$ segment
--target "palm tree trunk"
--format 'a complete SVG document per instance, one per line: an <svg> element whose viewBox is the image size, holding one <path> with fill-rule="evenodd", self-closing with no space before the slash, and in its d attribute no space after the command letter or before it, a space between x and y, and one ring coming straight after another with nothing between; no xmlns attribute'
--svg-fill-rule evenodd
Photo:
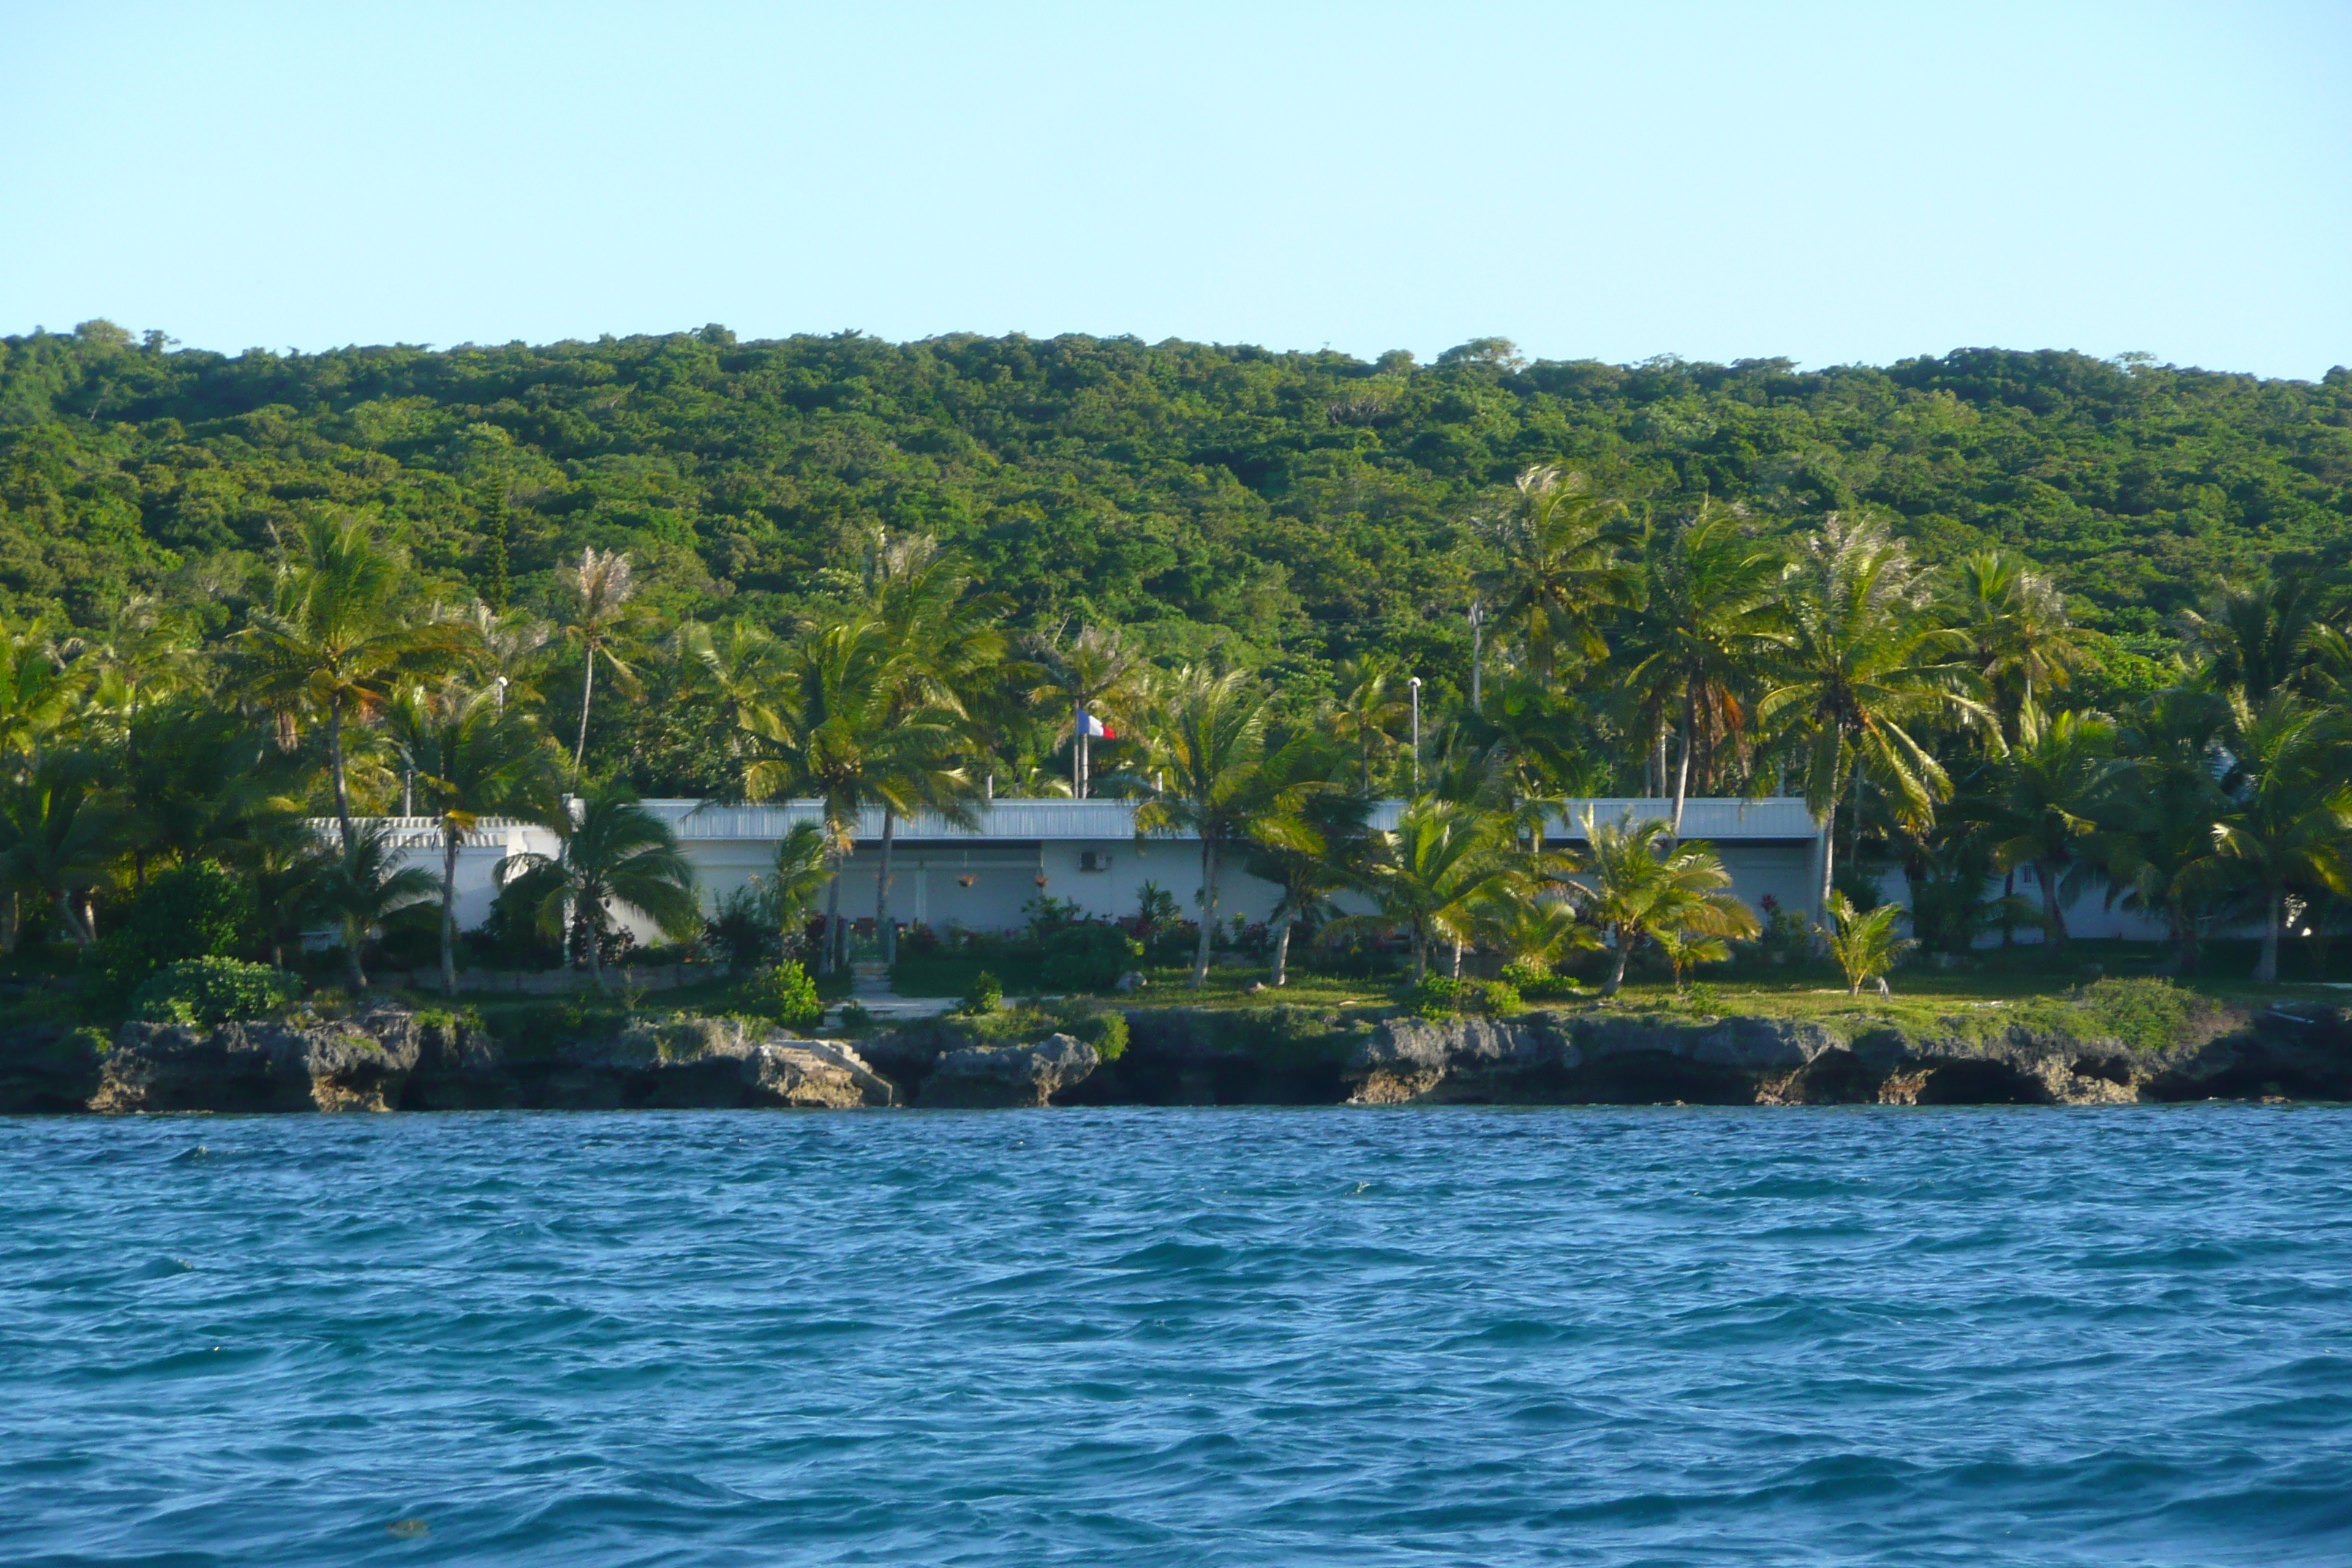
<svg viewBox="0 0 2352 1568"><path fill-rule="evenodd" d="M896 821L895 811L886 805L881 843L880 862L877 876L876 923L882 961L886 966L895 963L896 951L895 930L890 912L890 898Z"/></svg>
<svg viewBox="0 0 2352 1568"><path fill-rule="evenodd" d="M1631 934L1622 930L1617 932L1617 944L1611 973L1601 993L1604 996L1614 996L1621 989L1629 963L1633 943Z"/></svg>
<svg viewBox="0 0 2352 1568"><path fill-rule="evenodd" d="M1417 928L1412 932L1412 944L1413 965L1413 983L1418 987L1426 978L1426 939L1424 933Z"/></svg>
<svg viewBox="0 0 2352 1568"><path fill-rule="evenodd" d="M347 921L344 927L344 947L347 968L354 991L365 990L370 985L362 965L361 950L365 938L364 927L356 929Z"/></svg>
<svg viewBox="0 0 2352 1568"><path fill-rule="evenodd" d="M1464 943L1458 936L1452 941L1450 977L1457 980L1461 977L1462 963L1464 953Z"/></svg>
<svg viewBox="0 0 2352 1568"><path fill-rule="evenodd" d="M328 731L333 797L344 847L348 847L353 840L353 826L347 792L342 739L342 694L337 691L331 699Z"/></svg>
<svg viewBox="0 0 2352 1568"><path fill-rule="evenodd" d="M834 973L841 919L839 911L841 876L840 866L836 863L835 873L828 885L826 915L818 971L821 977Z"/></svg>
<svg viewBox="0 0 2352 1568"><path fill-rule="evenodd" d="M583 700L575 752L575 773L583 766L593 694L595 645L588 643L584 669Z"/></svg>
<svg viewBox="0 0 2352 1568"><path fill-rule="evenodd" d="M1691 768L1692 736L1696 719L1696 692L1686 692L1681 740L1681 749L1675 788L1674 805L1669 839L1677 846L1681 837Z"/></svg>
<svg viewBox="0 0 2352 1568"><path fill-rule="evenodd" d="M2273 889L2268 891L2266 901L2266 920L2260 957L2252 977L2257 981L2267 984L2277 982L2278 964L2284 900L2284 889Z"/></svg>
<svg viewBox="0 0 2352 1568"><path fill-rule="evenodd" d="M445 844L440 952L441 972L444 994L455 997L457 989L454 952L456 931L455 906L455 878L459 848L459 834L456 825L444 817Z"/></svg>
<svg viewBox="0 0 2352 1568"><path fill-rule="evenodd" d="M600 992L604 984L601 963L602 904L601 890L592 887L584 889L582 900L582 926L592 983Z"/></svg>
<svg viewBox="0 0 2352 1568"><path fill-rule="evenodd" d="M1286 985L1286 960L1294 922L1286 919L1280 922L1276 934L1270 981L1272 986L1277 989Z"/></svg>
<svg viewBox="0 0 2352 1568"><path fill-rule="evenodd" d="M1828 920L1828 902L1832 888L1834 852L1834 828L1837 808L1834 795L1827 805L1821 826L1821 868L1815 905L1815 919L1817 922Z"/></svg>
<svg viewBox="0 0 2352 1568"><path fill-rule="evenodd" d="M1202 866L1201 914L1198 941L1192 988L1197 991L1203 988L1209 965L1216 908L1215 885L1216 861L1213 838L1204 831L1202 842Z"/></svg>
<svg viewBox="0 0 2352 1568"><path fill-rule="evenodd" d="M2043 860L2035 863L2036 876L2043 908L2044 940L2053 955L2061 955L2065 952L2068 935L2059 898L2057 862Z"/></svg>

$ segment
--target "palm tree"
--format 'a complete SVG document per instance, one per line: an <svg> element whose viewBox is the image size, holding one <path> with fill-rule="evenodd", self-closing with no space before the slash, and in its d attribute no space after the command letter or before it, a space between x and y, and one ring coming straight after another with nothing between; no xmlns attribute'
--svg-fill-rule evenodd
<svg viewBox="0 0 2352 1568"><path fill-rule="evenodd" d="M1278 989L1286 985L1288 954L1294 931L1299 924L1331 913L1334 895L1359 884L1369 839L1368 821L1371 802L1364 795L1329 782L1335 759L1331 742L1310 734L1294 740L1266 761L1263 785L1271 793L1297 798L1297 819L1305 832L1255 846L1244 867L1248 874L1280 889L1280 896L1268 918L1275 933L1268 984Z"/></svg>
<svg viewBox="0 0 2352 1568"><path fill-rule="evenodd" d="M1486 581L1501 622L1518 626L1532 671L1542 681L1554 679L1561 647L1588 659L1604 658L1608 647L1599 629L1601 610L1628 602L1633 587L1633 575L1617 555L1623 503L1591 492L1582 475L1565 473L1555 466L1538 466L1518 475L1513 512L1499 532L1504 563Z"/></svg>
<svg viewBox="0 0 2352 1568"><path fill-rule="evenodd" d="M778 843L761 889L763 902L779 932L779 959L791 959L807 914L835 874L824 830L819 824L804 822L793 825Z"/></svg>
<svg viewBox="0 0 2352 1568"><path fill-rule="evenodd" d="M471 694L451 691L421 704L412 731L403 738L427 814L436 817L443 841L441 891L440 966L444 993L456 994L456 872L464 837L487 815L546 817L556 808L560 756L536 721L522 708L503 709L495 690Z"/></svg>
<svg viewBox="0 0 2352 1568"><path fill-rule="evenodd" d="M630 559L625 552L601 552L591 546L583 548L578 566L566 565L559 570L558 580L576 599L562 635L583 651L583 686L573 764L576 771L583 764L596 668L600 658L625 687L634 680L634 672L625 655L631 613L630 603L637 588Z"/></svg>
<svg viewBox="0 0 2352 1568"><path fill-rule="evenodd" d="M1828 910L1834 927L1823 932L1828 951L1849 980L1850 994L1858 995L1864 984L1888 972L1903 952L1916 945L1915 942L1895 936L1895 922L1904 914L1900 905L1884 904L1864 911L1857 910L1843 892L1832 894Z"/></svg>
<svg viewBox="0 0 2352 1568"><path fill-rule="evenodd" d="M2119 734L2125 761L2111 798L2111 822L2092 840L2112 892L2126 909L2164 920L2173 950L2170 970L2184 976L2195 973L2199 958L2199 908L2227 878L2218 857L2214 828L2231 805L2218 779L2228 766L2221 742L2231 719L2231 705L2217 693L2184 684L2153 693L2134 709Z"/></svg>
<svg viewBox="0 0 2352 1568"><path fill-rule="evenodd" d="M830 973L842 955L839 868L854 850L859 815L871 805L885 807L886 830L900 817L932 809L954 821L971 822L969 778L956 764L963 735L952 714L935 709L901 707L907 674L896 662L893 629L871 614L850 612L820 629L795 647L785 678L769 700L746 704L741 722L745 797L761 801L783 789L804 789L818 801L835 874L828 894L827 937L819 963L819 973ZM887 917L887 879L877 893L877 914Z"/></svg>
<svg viewBox="0 0 2352 1568"><path fill-rule="evenodd" d="M1577 884L1584 918L1614 947L1614 961L1601 994L1613 995L1621 989L1631 956L1637 947L1666 934L1703 937L1753 936L1758 925L1748 907L1724 890L1733 880L1712 848L1704 843L1671 844L1667 823L1654 819L1637 822L1629 814L1614 823L1597 823L1589 810L1580 823L1587 846L1585 877Z"/></svg>
<svg viewBox="0 0 2352 1568"><path fill-rule="evenodd" d="M1376 853L1366 869L1364 887L1378 912L1331 922L1332 932L1368 929L1405 934L1411 945L1415 985L1426 978L1428 949L1433 941L1454 942L1458 973L1460 946L1475 933L1484 909L1513 877L1506 835L1495 816L1467 805L1424 796L1409 803L1394 829L1375 836Z"/></svg>
<svg viewBox="0 0 2352 1568"><path fill-rule="evenodd" d="M700 921L693 868L679 848L674 831L623 788L608 787L590 792L574 811L557 812L547 824L562 837L562 851L553 858L530 851L505 858L497 871L500 883L520 887L525 905L535 907L541 928L552 936L569 930L575 952L583 956L596 984L604 985L600 944L615 910L635 910L673 936L689 933Z"/></svg>
<svg viewBox="0 0 2352 1568"><path fill-rule="evenodd" d="M2258 711L2241 695L2233 700L2235 769L2227 785L2231 804L2213 827L2216 847L2259 899L2264 922L2261 955L2252 978L2267 984L2277 980L2280 940L2287 896L2297 889L2352 891L2352 784L2346 781L2347 749L2338 716L2308 706L2289 693L2276 690Z"/></svg>
<svg viewBox="0 0 2352 1568"><path fill-rule="evenodd" d="M72 718L84 684L78 672L67 669L55 638L46 626L37 621L28 626L0 630L0 758L26 755L53 741Z"/></svg>
<svg viewBox="0 0 2352 1568"><path fill-rule="evenodd" d="M335 813L345 844L355 841L346 778L345 726L379 710L403 684L446 670L458 661L465 648L462 629L449 622L410 625L400 617L396 605L405 564L396 553L379 545L365 521L314 518L298 530L289 562L280 569L270 608L254 611L244 637L250 689L258 700L283 714L324 710Z"/></svg>
<svg viewBox="0 0 2352 1568"><path fill-rule="evenodd" d="M0 883L13 891L31 893L52 903L78 945L85 948L98 941L92 891L107 879L119 853L124 817L100 789L100 760L82 751L41 748L0 782Z"/></svg>
<svg viewBox="0 0 2352 1568"><path fill-rule="evenodd" d="M498 707L536 706L541 699L535 683L543 668L553 632L546 623L519 612L503 612L478 599L468 607L465 617L477 650L478 671Z"/></svg>
<svg viewBox="0 0 2352 1568"><path fill-rule="evenodd" d="M303 931L320 911L321 895L339 857L307 820L287 816L272 823L239 847L234 865L251 890L274 964L283 969L289 942L299 944Z"/></svg>
<svg viewBox="0 0 2352 1568"><path fill-rule="evenodd" d="M974 580L967 562L926 534L890 540L877 531L866 554L862 599L866 613L896 633L897 644L880 676L889 696L889 721L896 725L923 723L940 730L940 753L911 770L879 795L885 816L876 885L876 929L883 963L895 964L897 932L890 904L897 830L905 805L923 805L966 826L974 821L972 797L978 793L967 770L940 763L954 762L958 752L978 749L970 700L992 679L1006 657L1006 641L997 624L1011 603L1003 595L973 593Z"/></svg>
<svg viewBox="0 0 2352 1568"><path fill-rule="evenodd" d="M1300 791L1268 787L1262 772L1268 693L1244 669L1218 673L1190 665L1160 680L1151 695L1147 721L1150 768L1165 785L1139 806L1135 819L1138 833L1194 833L1202 847L1199 942L1192 984L1196 991L1205 984L1218 903L1218 877L1224 848L1244 842L1311 847L1314 837L1297 817Z"/></svg>
<svg viewBox="0 0 2352 1568"><path fill-rule="evenodd" d="M1335 736L1357 751L1360 793L1369 795L1372 793L1374 763L1395 749L1395 729L1405 722L1411 709L1407 699L1400 694L1402 668L1393 658L1380 654L1368 654L1342 662L1334 672L1337 696L1331 717Z"/></svg>
<svg viewBox="0 0 2352 1568"><path fill-rule="evenodd" d="M1675 776L1670 837L1680 837L1695 752L1707 763L1702 777L1711 782L1717 749L1738 742L1748 723L1746 696L1765 658L1776 646L1780 563L1775 552L1750 535L1738 513L1710 500L1673 531L1650 559L1643 604L1635 619L1638 660L1625 677L1628 687L1650 692L1659 704L1679 707L1681 744Z"/></svg>
<svg viewBox="0 0 2352 1568"><path fill-rule="evenodd" d="M2011 715L2037 700L2037 692L2063 688L2085 657L2082 632L2071 624L2063 595L2021 557L1997 548L1966 554L1958 563L1955 591L1949 606L1955 628L1966 639L1968 657L1990 692L2001 695L2003 710Z"/></svg>
<svg viewBox="0 0 2352 1568"><path fill-rule="evenodd" d="M2321 579L2316 573L2294 573L2283 577L2262 577L2247 583L2221 582L2202 610L2185 610L2177 620L2184 640L2210 661L2211 679L2221 688L2241 691L2249 702L2260 706L2278 689L2295 683L2312 659L2314 637L2320 628Z"/></svg>
<svg viewBox="0 0 2352 1568"><path fill-rule="evenodd" d="M2064 952L2068 936L2063 912L2098 866L2098 857L2084 842L2098 830L2101 815L2111 812L2119 779L2114 725L2100 715L2066 712L2048 717L2029 700L2020 710L2017 737L1995 765L1996 796L1992 803L1995 866L2003 870L2022 864L2032 868L2042 902L2042 922L2053 955Z"/></svg>
<svg viewBox="0 0 2352 1568"><path fill-rule="evenodd" d="M1900 818L1921 825L1933 821L1933 802L1950 792L1947 771L1908 728L1922 720L1951 716L1979 723L1990 721L1990 711L1967 692L1974 673L1956 658L1962 650L1956 635L1931 626L1923 616L1921 586L1903 548L1869 521L1851 522L1833 514L1804 545L1789 580L1781 646L1773 661L1772 685L1758 704L1758 717L1777 737L1803 748L1807 804L1822 826L1817 908L1826 910L1832 885L1836 811L1858 767L1864 768L1893 793Z"/></svg>
<svg viewBox="0 0 2352 1568"><path fill-rule="evenodd" d="M394 842L395 829L386 823L368 823L339 840L316 889L317 908L338 922L347 966L354 989L364 989L370 984L362 964L362 947L394 914L430 900L436 885L431 871L420 867L402 867L403 848Z"/></svg>
<svg viewBox="0 0 2352 1568"><path fill-rule="evenodd" d="M1476 909L1475 924L1479 937L1501 953L1507 963L1520 965L1539 974L1549 974L1572 952L1598 947L1598 939L1579 912L1574 899L1563 889L1538 879L1509 879Z"/></svg>
<svg viewBox="0 0 2352 1568"><path fill-rule="evenodd" d="M1074 795L1087 798L1091 778L1091 736L1084 719L1116 712L1131 693L1137 671L1144 665L1141 655L1125 646L1118 633L1087 626L1065 647L1058 639L1033 639L1033 658L1041 676L1031 695L1033 702L1051 703L1075 736Z"/></svg>

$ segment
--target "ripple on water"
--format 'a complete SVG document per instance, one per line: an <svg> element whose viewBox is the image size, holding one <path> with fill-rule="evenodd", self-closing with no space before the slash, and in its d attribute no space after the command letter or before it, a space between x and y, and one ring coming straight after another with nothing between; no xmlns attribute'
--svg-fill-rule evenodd
<svg viewBox="0 0 2352 1568"><path fill-rule="evenodd" d="M1098 1110L996 1116L536 1115L16 1121L0 1131L0 1558L12 1563L338 1563L376 1557L509 1563L2352 1563L2352 1111L2209 1107L2101 1110Z"/></svg>

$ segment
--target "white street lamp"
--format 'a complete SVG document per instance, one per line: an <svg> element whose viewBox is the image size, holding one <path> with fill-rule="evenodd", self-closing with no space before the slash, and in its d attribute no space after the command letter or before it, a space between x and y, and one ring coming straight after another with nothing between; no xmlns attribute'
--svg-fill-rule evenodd
<svg viewBox="0 0 2352 1568"><path fill-rule="evenodd" d="M1421 678L1413 676L1408 681L1412 705L1412 737L1413 785L1416 795L1420 793L1422 783L1421 713L1420 696L1423 682Z"/></svg>

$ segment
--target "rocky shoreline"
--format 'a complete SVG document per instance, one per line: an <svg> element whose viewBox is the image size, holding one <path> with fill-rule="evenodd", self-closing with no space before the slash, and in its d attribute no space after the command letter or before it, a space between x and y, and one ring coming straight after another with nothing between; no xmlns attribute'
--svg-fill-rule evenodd
<svg viewBox="0 0 2352 1568"><path fill-rule="evenodd" d="M127 1023L111 1037L38 1025L0 1036L0 1113L682 1108L859 1109L1245 1104L2105 1104L2229 1098L2352 1100L2352 1010L2213 1010L2168 1042L2150 1047L2049 1025L1919 1030L1749 1016L1715 1018L1593 1009L1433 1021L1277 1005L1241 1010L1154 1008L1129 1012L1129 1043L1113 1060L1068 1034L1015 1045L979 1045L944 1022L915 1026L856 1043L803 1037L732 1018L688 1017L519 1052L453 1016L382 1005L339 1022L192 1026Z"/></svg>

